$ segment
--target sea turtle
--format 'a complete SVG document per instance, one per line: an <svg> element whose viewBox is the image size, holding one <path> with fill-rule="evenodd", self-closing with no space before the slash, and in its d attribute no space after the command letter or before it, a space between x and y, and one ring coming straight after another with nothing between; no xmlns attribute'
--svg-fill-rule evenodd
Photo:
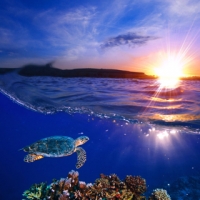
<svg viewBox="0 0 200 200"><path fill-rule="evenodd" d="M59 157L68 156L75 152L77 153L77 161L76 166L77 170L79 168L85 163L86 159L86 153L84 149L78 146L83 144L89 140L90 139L86 136L81 136L74 140L73 138L65 136L54 136L50 137L44 138L36 142L21 149L22 150L29 153L29 154L25 156L24 161L30 163L28 162L33 162L37 160L41 159L45 157Z"/></svg>

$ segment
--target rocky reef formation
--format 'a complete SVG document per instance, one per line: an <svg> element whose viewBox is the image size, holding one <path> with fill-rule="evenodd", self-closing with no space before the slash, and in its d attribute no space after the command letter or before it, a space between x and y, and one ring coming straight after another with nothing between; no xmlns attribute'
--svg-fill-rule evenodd
<svg viewBox="0 0 200 200"><path fill-rule="evenodd" d="M90 184L92 183L87 184L83 181L79 181L79 172L71 170L66 178L62 178L59 180L53 180L50 186L44 183L36 184L32 185L30 189L25 191L23 194L26 200L70 200L122 200L120 199L127 200L146 200L146 196L143 196L147 189L145 180L139 176L132 176L130 175L125 177L124 181L121 181L117 175L115 174L108 175L100 174L100 178L96 179L94 184ZM159 196L159 188L152 193L152 197L149 197L149 200L170 200L170 198L166 192Z"/></svg>

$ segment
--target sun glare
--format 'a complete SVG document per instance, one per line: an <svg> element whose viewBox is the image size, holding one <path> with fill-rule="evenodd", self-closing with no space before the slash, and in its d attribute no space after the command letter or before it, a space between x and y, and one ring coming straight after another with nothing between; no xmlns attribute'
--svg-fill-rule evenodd
<svg viewBox="0 0 200 200"><path fill-rule="evenodd" d="M158 75L158 81L160 85L161 88L173 88L177 86L179 82L181 76L183 76L183 65L180 61L180 60L174 57L170 57L164 61L163 62L160 66L161 67L155 68L155 73L157 77Z"/></svg>

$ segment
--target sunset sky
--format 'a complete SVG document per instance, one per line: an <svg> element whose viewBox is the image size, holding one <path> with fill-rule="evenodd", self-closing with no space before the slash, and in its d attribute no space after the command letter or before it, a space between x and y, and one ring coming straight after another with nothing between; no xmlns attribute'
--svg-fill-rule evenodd
<svg viewBox="0 0 200 200"><path fill-rule="evenodd" d="M104 0L100 1L92 0L43 0L39 1L27 0L0 0L0 67L19 67L29 63L38 64L44 64L48 62L54 61L54 66L62 69L83 68L110 68L134 71L140 71L150 74L154 74L154 69L165 63L167 59L172 57L181 62L184 75L200 75L200 0L194 0Z"/></svg>

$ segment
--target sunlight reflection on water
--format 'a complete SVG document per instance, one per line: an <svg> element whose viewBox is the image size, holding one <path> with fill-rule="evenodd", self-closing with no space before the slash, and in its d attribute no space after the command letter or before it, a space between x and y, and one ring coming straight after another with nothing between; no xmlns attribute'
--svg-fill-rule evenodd
<svg viewBox="0 0 200 200"><path fill-rule="evenodd" d="M141 80L125 79L71 78L33 77L24 77L20 76L15 73L0 75L0 90L14 101L33 110L47 114L52 114L56 112L66 112L70 114L77 113L85 113L103 118L110 118L113 120L121 120L130 123L148 123L166 126L175 126L181 129L186 128L191 129L195 129L194 132L200 127L200 107L199 100L200 96L199 85L200 82L190 81L182 81L178 87L173 89L164 89L160 90L159 87L154 80Z"/></svg>

